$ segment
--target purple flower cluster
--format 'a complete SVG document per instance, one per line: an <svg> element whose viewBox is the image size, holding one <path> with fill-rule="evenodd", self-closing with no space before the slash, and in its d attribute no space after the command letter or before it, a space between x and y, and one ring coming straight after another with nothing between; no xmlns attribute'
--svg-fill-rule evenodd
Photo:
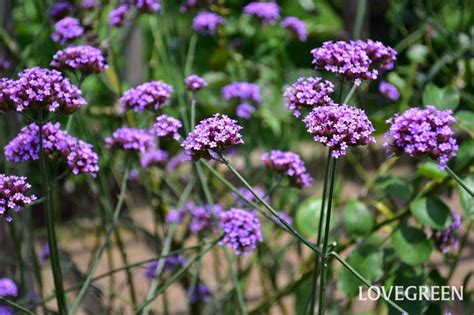
<svg viewBox="0 0 474 315"><path fill-rule="evenodd" d="M91 10L95 8L97 4L96 0L82 0L81 3L81 8L87 10Z"/></svg>
<svg viewBox="0 0 474 315"><path fill-rule="evenodd" d="M120 128L115 131L112 136L105 139L106 149L119 149L123 150L136 151L140 153L144 153L151 150L155 148L154 136L150 134L150 132L144 129L138 129L123 127L125 128Z"/></svg>
<svg viewBox="0 0 474 315"><path fill-rule="evenodd" d="M334 92L334 86L330 81L324 80L318 77L312 77L308 78L300 77L293 85L286 89L283 96L287 101L287 109L294 112L293 113L295 117L300 117L302 108L307 107L312 108L316 106L325 106L335 104L329 95Z"/></svg>
<svg viewBox="0 0 474 315"><path fill-rule="evenodd" d="M194 93L199 91L203 88L208 86L208 82L201 77L197 75L193 74L193 75L188 76L185 80L186 89Z"/></svg>
<svg viewBox="0 0 474 315"><path fill-rule="evenodd" d="M212 231L215 227L213 215L217 216L223 211L222 207L218 204L212 205L206 205L192 208L190 213L191 219L189 227L192 233L203 233L207 231Z"/></svg>
<svg viewBox="0 0 474 315"><path fill-rule="evenodd" d="M303 161L298 154L288 151L273 150L262 154L262 160L265 166L270 170L272 170L284 176L288 177L291 184L299 188L309 187L312 183L312 178L307 171Z"/></svg>
<svg viewBox="0 0 474 315"><path fill-rule="evenodd" d="M305 42L307 40L308 34L306 26L304 22L299 19L295 17L287 17L283 19L281 23L281 27L289 30L295 34L301 42Z"/></svg>
<svg viewBox="0 0 474 315"><path fill-rule="evenodd" d="M381 81L378 88L380 93L386 98L392 101L396 101L399 99L400 95L400 94L397 88L393 85L385 81Z"/></svg>
<svg viewBox="0 0 474 315"><path fill-rule="evenodd" d="M84 29L81 24L79 20L76 18L69 17L65 17L59 21L55 25L55 32L51 36L52 40L61 44L65 44L74 40L81 37L84 33Z"/></svg>
<svg viewBox="0 0 474 315"><path fill-rule="evenodd" d="M143 12L150 13L155 13L159 11L161 7L160 2L157 0L134 0L134 4L137 9Z"/></svg>
<svg viewBox="0 0 474 315"><path fill-rule="evenodd" d="M120 5L120 6L110 11L108 23L112 26L119 27L123 25L125 21L127 13L128 13L129 9L129 7L125 5Z"/></svg>
<svg viewBox="0 0 474 315"><path fill-rule="evenodd" d="M439 168L444 169L449 159L455 156L458 149L459 148L451 126L455 121L451 110L438 111L434 106L429 105L426 109L416 108L412 108L387 120L390 127L385 136L391 139L391 141L387 141L383 144L387 149L388 153L392 155L398 155L406 153L413 157L427 156L438 161Z"/></svg>
<svg viewBox="0 0 474 315"><path fill-rule="evenodd" d="M241 187L240 186L239 191L245 199L255 203L259 202L255 196L245 187ZM258 196L267 202L269 201L269 199L264 190L259 187L254 187L253 189ZM248 207L248 205L246 201L236 194L234 192L233 196L235 200L237 205L242 208L247 207Z"/></svg>
<svg viewBox="0 0 474 315"><path fill-rule="evenodd" d="M208 7L214 4L215 2L215 0L185 0L180 7L180 12L184 13L189 11L193 9L196 9L200 7Z"/></svg>
<svg viewBox="0 0 474 315"><path fill-rule="evenodd" d="M206 35L210 35L215 34L219 26L225 25L225 20L217 14L212 12L200 12L194 18L192 23L193 25L193 29L201 34Z"/></svg>
<svg viewBox="0 0 474 315"><path fill-rule="evenodd" d="M200 282L199 284L191 286L188 290L187 293L188 299L189 299L191 303L206 302L208 302L212 297L212 291L204 284Z"/></svg>
<svg viewBox="0 0 474 315"><path fill-rule="evenodd" d="M72 4L67 1L60 1L56 3L55 3L53 7L51 9L49 13L49 17L52 22L57 22L65 17L69 16L70 15L74 12L75 8Z"/></svg>
<svg viewBox="0 0 474 315"><path fill-rule="evenodd" d="M147 168L151 166L157 166L161 167L165 165L167 161L168 157L168 152L158 149L154 149L156 150L151 150L146 152L141 155L140 161L142 168Z"/></svg>
<svg viewBox="0 0 474 315"><path fill-rule="evenodd" d="M348 146L366 145L376 140L371 135L374 129L370 121L364 111L355 107L343 104L344 105L333 105L317 107L304 119L308 132L313 135L314 141L319 142L327 146L330 150L333 157L337 158L346 154Z"/></svg>
<svg viewBox="0 0 474 315"><path fill-rule="evenodd" d="M152 82L147 82L130 89L119 99L119 103L122 107L123 111L130 109L134 109L136 112L140 112L146 109L151 110L158 110L164 106L168 105L169 103L173 87L160 81L150 81Z"/></svg>
<svg viewBox="0 0 474 315"><path fill-rule="evenodd" d="M316 69L321 69L342 75L349 79L354 80L355 84L359 85L362 79L372 80L376 79L380 72L392 69L394 60L396 59L396 51L393 49L378 42L370 40L366 41L332 41L324 42L322 46L311 51Z"/></svg>
<svg viewBox="0 0 474 315"><path fill-rule="evenodd" d="M15 315L15 311L13 307L2 305L0 305L0 314L3 315Z"/></svg>
<svg viewBox="0 0 474 315"><path fill-rule="evenodd" d="M166 218L166 222L175 224L179 224L183 222L183 221L189 213L191 213L195 206L192 202L188 202L180 209L173 209L167 214Z"/></svg>
<svg viewBox="0 0 474 315"><path fill-rule="evenodd" d="M26 206L38 198L34 195L26 195L26 192L32 187L26 180L28 179L25 177L21 177L12 175L8 176L0 173L0 215L8 222L12 222L11 211L18 212L22 207ZM0 297L1 295L1 288L0 290Z"/></svg>
<svg viewBox="0 0 474 315"><path fill-rule="evenodd" d="M244 13L250 16L254 16L266 24L274 24L280 17L280 9L277 3L271 2L252 2L244 7Z"/></svg>
<svg viewBox="0 0 474 315"><path fill-rule="evenodd" d="M287 215L285 212L279 211L278 214L283 221L285 221L288 225L292 225L293 224L293 220L291 216ZM277 223L277 224L282 225L282 224L279 219L275 216L273 216L273 217Z"/></svg>
<svg viewBox="0 0 474 315"><path fill-rule="evenodd" d="M1 278L0 281L0 297L17 297L18 295L18 290L17 286L14 281L8 278Z"/></svg>
<svg viewBox="0 0 474 315"><path fill-rule="evenodd" d="M53 112L59 109L59 112L63 114L70 114L87 104L85 100L81 95L81 91L59 72L54 70L50 70L37 67L32 68L26 69L19 73L19 79L15 81L10 87L8 96L11 102L15 103L17 111L21 112L27 109L35 109L48 108L49 111Z"/></svg>
<svg viewBox="0 0 474 315"><path fill-rule="evenodd" d="M247 120L251 118L253 114L256 110L253 106L247 103L242 103L236 106L236 115L241 118L243 119L247 119Z"/></svg>
<svg viewBox="0 0 474 315"><path fill-rule="evenodd" d="M6 112L12 109L13 105L11 101L11 97L12 89L14 85L15 81L7 78L1 78L0 81L0 112Z"/></svg>
<svg viewBox="0 0 474 315"><path fill-rule="evenodd" d="M201 158L210 159L213 157L214 153L221 153L231 146L243 143L242 137L240 133L242 127L238 125L236 121L231 119L225 115L215 114L214 116L201 121L182 143L182 146L185 150L187 155L194 160L197 160Z"/></svg>
<svg viewBox="0 0 474 315"><path fill-rule="evenodd" d="M9 60L5 58L0 58L0 72L2 72L8 70L10 68L11 64Z"/></svg>
<svg viewBox="0 0 474 315"><path fill-rule="evenodd" d="M108 66L107 66L105 58L100 49L87 45L82 46L77 46L69 47L63 50L56 52L50 65L55 68L66 70L78 70L83 73L86 74L96 73L97 74L106 70Z"/></svg>
<svg viewBox="0 0 474 315"><path fill-rule="evenodd" d="M93 150L92 145L87 143L72 136L60 129L60 124L47 123L43 128L43 148L46 155L52 160L57 152L65 161L69 169L74 175L85 174L89 174L95 177L99 169L98 160L98 156ZM39 137L39 126L33 123L22 128L19 134L4 147L6 160L18 162L34 160L38 160L40 152Z"/></svg>
<svg viewBox="0 0 474 315"><path fill-rule="evenodd" d="M230 248L234 249L237 255L248 253L256 249L257 243L263 241L260 222L256 214L252 212L237 208L233 208L223 212L219 215L221 223L221 227L224 232L224 237L220 243L220 245L226 245Z"/></svg>
<svg viewBox="0 0 474 315"><path fill-rule="evenodd" d="M461 227L462 222L461 221L461 216L455 212L452 212L453 221L451 225L446 229L434 232L434 236L436 247L443 253L447 253L451 249L455 251L459 248L459 241L454 233Z"/></svg>
<svg viewBox="0 0 474 315"><path fill-rule="evenodd" d="M223 87L222 92L222 99L229 101L233 99L237 99L242 102L243 101L252 101L257 104L261 103L261 99L260 88L257 84L246 82L234 82L230 84Z"/></svg>
<svg viewBox="0 0 474 315"><path fill-rule="evenodd" d="M174 256L170 256L166 258L163 266L163 270L166 271L173 271L178 269L184 266L188 263L188 261L184 256L180 255L176 255ZM156 260L148 263L145 267L145 277L149 280L153 280L155 277L155 273L158 266L159 262L160 261Z"/></svg>
<svg viewBox="0 0 474 315"><path fill-rule="evenodd" d="M169 137L174 139L177 141L181 140L178 131L182 127L182 122L177 119L164 114L157 117L152 130L154 135L158 137Z"/></svg>

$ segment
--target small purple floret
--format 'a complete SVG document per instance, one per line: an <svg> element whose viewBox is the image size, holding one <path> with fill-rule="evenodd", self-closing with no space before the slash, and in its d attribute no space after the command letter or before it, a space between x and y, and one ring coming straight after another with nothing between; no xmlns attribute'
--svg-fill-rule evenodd
<svg viewBox="0 0 474 315"><path fill-rule="evenodd" d="M81 37L84 33L84 29L81 24L79 20L76 18L69 17L65 17L59 21L55 24L55 32L51 36L52 40L61 44L65 44L70 42L76 39Z"/></svg>
<svg viewBox="0 0 474 315"><path fill-rule="evenodd" d="M288 177L291 184L299 188L310 187L312 183L313 179L307 171L303 161L298 154L288 151L273 150L262 154L262 160L265 166L265 167L282 175Z"/></svg>
<svg viewBox="0 0 474 315"><path fill-rule="evenodd" d="M119 99L119 103L123 111L131 109L137 112L140 112L146 109L149 110L158 110L169 104L171 95L173 91L173 87L160 81L150 81L152 82L147 82L130 89Z"/></svg>
<svg viewBox="0 0 474 315"><path fill-rule="evenodd" d="M50 65L56 69L65 70L78 70L83 73L86 74L96 73L97 74L106 70L108 66L107 66L105 58L100 49L87 45L82 46L73 46L56 52Z"/></svg>
<svg viewBox="0 0 474 315"><path fill-rule="evenodd" d="M150 133L150 132L144 129L138 129L123 127L125 128L120 128L115 131L112 136L105 139L106 149L118 149L130 151L136 151L140 153L144 153L155 148L154 137Z"/></svg>
<svg viewBox="0 0 474 315"><path fill-rule="evenodd" d="M179 129L182 128L182 122L177 119L164 114L157 117L152 129L154 135L158 137L167 137L175 139L178 142L181 138L178 132Z"/></svg>
<svg viewBox="0 0 474 315"><path fill-rule="evenodd" d="M199 33L205 35L212 35L216 33L218 28L219 27L225 24L225 20L217 14L212 12L199 12L193 20L193 29Z"/></svg>
<svg viewBox="0 0 474 315"><path fill-rule="evenodd" d="M203 88L208 86L208 82L201 77L197 75L194 74L187 77L185 80L186 89L194 93L199 91Z"/></svg>
<svg viewBox="0 0 474 315"><path fill-rule="evenodd" d="M233 208L223 212L219 215L221 223L221 227L224 232L224 237L220 243L221 245L225 245L235 250L236 255L246 254L256 249L257 243L263 241L260 222L256 214L252 212L237 208Z"/></svg>
<svg viewBox="0 0 474 315"><path fill-rule="evenodd" d="M0 215L8 222L12 222L12 212L19 212L21 208L28 205L38 198L34 195L26 195L27 191L32 187L27 181L27 177L21 177L12 175L8 176L4 174L0 174ZM0 285L0 297L1 295L1 282Z"/></svg>
<svg viewBox="0 0 474 315"><path fill-rule="evenodd" d="M399 99L400 95L400 94L397 88L393 85L385 81L381 81L378 88L380 93L386 98L392 101L396 101Z"/></svg>
<svg viewBox="0 0 474 315"><path fill-rule="evenodd" d="M334 102L329 95L334 92L334 86L330 81L324 80L318 77L312 77L308 78L300 77L293 85L286 89L283 95L287 102L286 106L288 110L293 111L294 117L300 117L302 108L312 108L318 106L332 105Z"/></svg>
<svg viewBox="0 0 474 315"><path fill-rule="evenodd" d="M281 23L281 27L289 30L295 34L301 42L305 42L307 40L308 34L305 23L299 19L295 17L285 17Z"/></svg>

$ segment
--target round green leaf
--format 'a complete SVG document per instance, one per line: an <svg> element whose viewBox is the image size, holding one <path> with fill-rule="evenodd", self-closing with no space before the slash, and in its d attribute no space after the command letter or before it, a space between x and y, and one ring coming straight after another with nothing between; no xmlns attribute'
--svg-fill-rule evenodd
<svg viewBox="0 0 474 315"><path fill-rule="evenodd" d="M458 188L460 195L461 203L464 209L466 215L472 220L474 220L474 197L473 197L462 187L458 184ZM474 187L474 174L470 174L469 176L464 179L463 180L465 184L469 187Z"/></svg>
<svg viewBox="0 0 474 315"><path fill-rule="evenodd" d="M372 214L367 206L363 203L359 201L354 200L349 202L346 206L344 210L343 223L347 230L349 234L356 236L361 236L366 235L370 233L373 227L374 223L373 219Z"/></svg>
<svg viewBox="0 0 474 315"><path fill-rule="evenodd" d="M428 261L433 250L433 245L432 241L428 239L422 230L407 226L402 226L394 232L391 239L393 248L394 248L395 252L400 259L407 264L412 265L418 265Z"/></svg>
<svg viewBox="0 0 474 315"><path fill-rule="evenodd" d="M447 228L452 222L452 217L450 209L439 199L433 196L429 196L431 197L426 197L417 199L410 203L410 209L412 213L419 223L426 225L434 229L438 230Z"/></svg>
<svg viewBox="0 0 474 315"><path fill-rule="evenodd" d="M304 201L297 209L295 218L296 226L300 232L304 235L308 237L316 237L318 232L321 207L322 199L318 197L311 197ZM334 227L336 223L334 209L331 216L330 229Z"/></svg>
<svg viewBox="0 0 474 315"><path fill-rule="evenodd" d="M441 88L431 83L426 86L423 95L423 103L426 105L432 105L442 110L449 109L453 110L457 108L459 104L460 100L460 96L459 92L455 89L449 86Z"/></svg>
<svg viewBox="0 0 474 315"><path fill-rule="evenodd" d="M375 184L378 189L383 191L388 194L392 197L401 199L402 200L409 200L412 192L412 188L410 184L401 178L393 176L383 176L377 178Z"/></svg>
<svg viewBox="0 0 474 315"><path fill-rule="evenodd" d="M431 161L425 161L427 162L419 163L417 169L418 173L422 176L430 179L434 179L440 181L447 177L448 173L444 170L439 169L438 165L435 163Z"/></svg>

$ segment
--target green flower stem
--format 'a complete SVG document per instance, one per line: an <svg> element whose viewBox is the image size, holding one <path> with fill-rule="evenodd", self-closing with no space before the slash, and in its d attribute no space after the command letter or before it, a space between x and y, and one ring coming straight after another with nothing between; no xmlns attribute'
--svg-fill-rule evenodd
<svg viewBox="0 0 474 315"><path fill-rule="evenodd" d="M471 197L474 197L474 193L473 189L468 186L452 169L448 166L446 168L447 171L458 183Z"/></svg>
<svg viewBox="0 0 474 315"><path fill-rule="evenodd" d="M323 190L322 199L318 229L317 239L316 246L320 248L321 242L321 238L325 213L328 177L329 177L330 165L332 160L330 150L328 150L328 155L326 161ZM320 257L316 254L315 260L311 283L311 287L309 299L306 314L310 315L314 313L315 303L316 299L317 283L318 278Z"/></svg>
<svg viewBox="0 0 474 315"><path fill-rule="evenodd" d="M1 301L8 305L13 307L14 308L19 311L21 311L21 314L27 314L34 315L36 314L26 308L10 300L3 297L0 297L0 301Z"/></svg>
<svg viewBox="0 0 474 315"><path fill-rule="evenodd" d="M66 297L63 286L63 280L58 249L58 244L56 234L52 190L49 172L43 145L43 127L44 123L42 110L40 110L38 122L39 128L40 158L40 169L42 181L43 195L45 197L44 206L46 221L48 244L50 252L50 258L53 275L54 284L59 314L67 314L67 304Z"/></svg>
<svg viewBox="0 0 474 315"><path fill-rule="evenodd" d="M329 189L327 199L327 207L325 217L325 221L324 240L322 252L321 263L320 269L321 269L320 285L319 300L319 306L318 315L325 315L326 302L326 298L325 294L326 290L327 273L328 265L328 254L329 232L333 197L334 187L336 175L337 165L337 159L332 158L327 162L331 162L330 173L330 178Z"/></svg>
<svg viewBox="0 0 474 315"><path fill-rule="evenodd" d="M327 255L330 256L334 256L336 260L337 260L348 270L363 283L366 287L370 289L373 285L368 281L361 275L348 263L343 259L335 252L331 252ZM399 311L404 314L408 314L408 312L389 299L385 298L382 294L382 298L389 304L395 308Z"/></svg>
<svg viewBox="0 0 474 315"><path fill-rule="evenodd" d="M196 100L195 95L196 94L192 93L191 108L191 130L193 130L195 125L196 109Z"/></svg>
<svg viewBox="0 0 474 315"><path fill-rule="evenodd" d="M127 184L129 172L129 166L127 165L124 172L121 187L119 198L115 209L113 215L111 225L107 233L103 244L93 264L91 269L87 275L86 279L83 284L76 299L71 308L69 314L71 315L76 313L85 295L87 290L91 283L94 274L107 247L109 241L115 228L117 227L122 207L125 197L127 188Z"/></svg>
<svg viewBox="0 0 474 315"><path fill-rule="evenodd" d="M215 246L216 246L221 239L222 239L223 235L222 235L217 239L209 244L197 255L182 268L178 271L166 282L160 287L150 299L148 299L135 310L134 314L142 314L143 309L150 304L162 293L170 286L181 278L185 273L192 265L198 261L208 252Z"/></svg>

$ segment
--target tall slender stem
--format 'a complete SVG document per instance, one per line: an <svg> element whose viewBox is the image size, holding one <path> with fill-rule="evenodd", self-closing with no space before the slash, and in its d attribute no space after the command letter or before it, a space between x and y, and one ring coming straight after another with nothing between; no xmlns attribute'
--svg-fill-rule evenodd
<svg viewBox="0 0 474 315"><path fill-rule="evenodd" d="M319 308L318 315L325 315L326 299L325 293L326 291L327 269L328 265L328 250L329 234L331 214L332 203L336 173L337 163L337 159L331 157L332 163L330 173L330 179L329 190L327 198L326 222L325 223L324 239L322 251L321 264L320 270L321 268L319 303Z"/></svg>
<svg viewBox="0 0 474 315"><path fill-rule="evenodd" d="M191 110L191 130L193 130L195 125L196 107L196 100L195 95L196 94L192 93Z"/></svg>
<svg viewBox="0 0 474 315"><path fill-rule="evenodd" d="M471 188L454 172L448 165L446 168L447 171L466 192L472 197L474 197L474 193L473 188Z"/></svg>
<svg viewBox="0 0 474 315"><path fill-rule="evenodd" d="M57 300L59 314L67 314L67 305L66 298L63 286L63 280L58 250L58 246L55 228L55 222L52 195L51 183L43 145L43 125L44 123L42 110L40 109L38 122L39 128L40 161L40 168L44 199L44 207L46 220L47 236L54 282L55 292Z"/></svg>

